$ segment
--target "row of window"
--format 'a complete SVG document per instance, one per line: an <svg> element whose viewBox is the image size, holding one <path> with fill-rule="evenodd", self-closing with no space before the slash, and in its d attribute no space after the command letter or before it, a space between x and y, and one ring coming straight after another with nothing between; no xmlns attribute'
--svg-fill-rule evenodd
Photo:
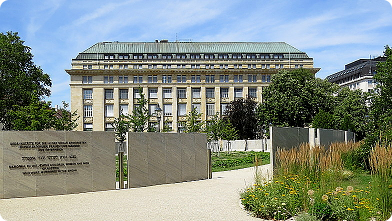
<svg viewBox="0 0 392 221"><path fill-rule="evenodd" d="M112 104L107 104L109 105L105 105L105 109L104 111L105 117L114 117L114 105ZM186 116L187 113L186 108L186 103L181 103L177 104L177 106L178 111L177 112L178 116ZM83 112L83 116L86 117L93 117L93 106L91 105L84 105ZM216 114L215 109L215 104L213 103L207 103L206 106L206 112L207 116L212 116ZM166 116L173 116L172 109L173 111L172 104L164 104L163 107L163 115ZM148 109L149 109L149 113L152 117L156 115L156 110L158 106L157 104L149 104ZM129 115L128 114L128 104L120 104L120 110L119 114ZM192 110L196 110L199 113L201 113L201 104L199 103L193 103L192 106ZM225 115L228 103L223 103L225 104L221 104L220 113L223 115ZM134 108L135 108L139 105L135 104Z"/></svg>
<svg viewBox="0 0 392 221"><path fill-rule="evenodd" d="M158 75L147 75L147 83L158 83ZM162 75L162 83L173 83L172 75ZM190 77L191 83L201 83L201 75L191 75ZM215 75L204 75L204 79L206 83L215 83ZM125 84L130 83L127 76L118 76L118 84ZM256 74L248 74L247 77L247 82L253 82L253 83L257 82L258 78ZM233 75L233 83L240 83L244 81L243 75ZM177 75L177 83L187 83L187 75ZM219 83L229 83L229 75L219 75ZM110 84L114 83L114 76L104 76L104 84ZM92 84L92 76L82 76L82 83L87 84ZM133 76L133 83L143 83L143 76L139 75L140 76ZM261 82L266 83L271 81L270 75L261 75Z"/></svg>
<svg viewBox="0 0 392 221"><path fill-rule="evenodd" d="M212 59L225 59L223 60L230 59L283 59L283 54L244 54L241 53L237 54L131 54L133 55L125 54L118 54L116 58L116 54L104 54L104 59L107 60L119 59L120 60L126 60L131 59L138 60L149 59L147 60L156 59L162 59L166 60L177 59L207 59L205 60Z"/></svg>
<svg viewBox="0 0 392 221"><path fill-rule="evenodd" d="M271 67L275 67L275 69L280 69L284 68L284 64L275 64L275 66L271 66L270 64L261 64L261 66L257 66L256 64L241 65L243 64L234 64L233 67L232 67L227 64L213 65L215 64L207 64L203 65L197 64L189 64L191 65L183 64L172 65L170 64L164 64L160 65L154 64L150 64L144 67L143 66L142 64L129 65L125 64L120 64L119 66L118 64L118 69L141 69L145 68L152 69L190 69L188 68L195 69L199 69L203 68L208 69L216 69L214 68L223 69L227 69L231 68L236 69L245 69L243 68L251 69L255 69L259 68L264 69L270 69ZM103 65L104 69L115 69L113 65ZM93 65L83 65L83 69L93 69ZM303 65L296 64L294 68L299 68L303 67Z"/></svg>
<svg viewBox="0 0 392 221"><path fill-rule="evenodd" d="M158 88L148 88L148 98L153 99L158 98ZM83 89L83 99L93 99L93 89ZM177 88L177 97L181 99L187 98L186 93L186 88ZM201 98L201 88L192 88L191 92L192 98ZM114 99L114 89L105 89L104 95L105 99ZM172 98L172 90L173 89L169 88L162 89L163 98ZM206 98L215 98L215 88L206 88ZM229 98L229 88L220 88L220 98ZM119 99L128 99L128 89L119 89ZM239 98L243 97L243 88L234 88L234 97ZM257 88L248 88L248 95L251 97L257 97ZM138 88L134 88L134 98L140 98L140 96Z"/></svg>

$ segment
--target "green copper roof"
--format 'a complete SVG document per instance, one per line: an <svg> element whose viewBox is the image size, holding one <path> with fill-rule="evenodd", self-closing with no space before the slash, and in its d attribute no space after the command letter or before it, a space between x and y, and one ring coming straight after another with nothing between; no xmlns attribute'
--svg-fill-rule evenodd
<svg viewBox="0 0 392 221"><path fill-rule="evenodd" d="M83 51L81 54L85 53L89 54L96 53L172 53L304 53L303 52L284 42L100 42Z"/></svg>

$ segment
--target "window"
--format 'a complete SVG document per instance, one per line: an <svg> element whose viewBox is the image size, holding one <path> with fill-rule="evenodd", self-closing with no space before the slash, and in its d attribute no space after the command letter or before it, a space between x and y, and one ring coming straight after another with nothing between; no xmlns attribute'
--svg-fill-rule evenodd
<svg viewBox="0 0 392 221"><path fill-rule="evenodd" d="M229 97L228 93L229 95L229 88L221 88L221 98L228 98Z"/></svg>
<svg viewBox="0 0 392 221"><path fill-rule="evenodd" d="M82 83L87 84L91 84L92 82L92 76L83 76L82 79Z"/></svg>
<svg viewBox="0 0 392 221"><path fill-rule="evenodd" d="M170 88L165 88L167 89L163 89L163 98L172 98L172 89Z"/></svg>
<svg viewBox="0 0 392 221"><path fill-rule="evenodd" d="M200 103L195 103L193 104L192 105L192 110L196 110L198 112L196 113L201 113L201 111L200 106L201 108Z"/></svg>
<svg viewBox="0 0 392 221"><path fill-rule="evenodd" d="M104 82L105 84L109 84L113 83L113 76L104 76Z"/></svg>
<svg viewBox="0 0 392 221"><path fill-rule="evenodd" d="M178 93L178 98L186 98L186 89L184 88L179 88L177 89Z"/></svg>
<svg viewBox="0 0 392 221"><path fill-rule="evenodd" d="M137 98L141 98L139 91L139 88L134 88L133 92L134 90L134 98L136 99Z"/></svg>
<svg viewBox="0 0 392 221"><path fill-rule="evenodd" d="M184 133L186 128L186 126L185 128L186 122L178 122L178 132L180 133Z"/></svg>
<svg viewBox="0 0 392 221"><path fill-rule="evenodd" d="M220 82L223 83L228 83L229 81L229 76L227 75L220 75Z"/></svg>
<svg viewBox="0 0 392 221"><path fill-rule="evenodd" d="M201 82L200 79L200 75L192 75L191 78L191 82L194 83L200 83Z"/></svg>
<svg viewBox="0 0 392 221"><path fill-rule="evenodd" d="M214 83L215 81L215 76L213 75L206 75L206 83Z"/></svg>
<svg viewBox="0 0 392 221"><path fill-rule="evenodd" d="M83 69L92 69L92 65L83 65Z"/></svg>
<svg viewBox="0 0 392 221"><path fill-rule="evenodd" d="M242 98L243 96L243 89L241 88L234 88L235 99L236 98Z"/></svg>
<svg viewBox="0 0 392 221"><path fill-rule="evenodd" d="M235 83L239 83L243 82L243 75L234 75L234 81Z"/></svg>
<svg viewBox="0 0 392 221"><path fill-rule="evenodd" d="M91 123L84 123L83 130L86 131L92 131L93 129L93 124Z"/></svg>
<svg viewBox="0 0 392 221"><path fill-rule="evenodd" d="M119 109L120 107L120 114L126 115L130 114L128 112L128 104L120 104Z"/></svg>
<svg viewBox="0 0 392 221"><path fill-rule="evenodd" d="M157 96L158 90L155 88L150 88L149 91L149 98L151 99L158 98L158 94Z"/></svg>
<svg viewBox="0 0 392 221"><path fill-rule="evenodd" d="M119 76L119 83L121 84L122 83L126 83L124 84L128 83L128 76Z"/></svg>
<svg viewBox="0 0 392 221"><path fill-rule="evenodd" d="M119 96L120 98L121 99L128 99L128 89L121 89L119 90L120 94Z"/></svg>
<svg viewBox="0 0 392 221"><path fill-rule="evenodd" d="M172 76L170 75L163 75L162 78L162 83L172 83Z"/></svg>
<svg viewBox="0 0 392 221"><path fill-rule="evenodd" d="M105 117L114 117L114 113L113 111L114 105L105 105Z"/></svg>
<svg viewBox="0 0 392 221"><path fill-rule="evenodd" d="M214 104L206 104L206 111L208 116L212 116L215 115L215 109Z"/></svg>
<svg viewBox="0 0 392 221"><path fill-rule="evenodd" d="M186 75L177 75L177 83L186 83Z"/></svg>
<svg viewBox="0 0 392 221"><path fill-rule="evenodd" d="M93 90L91 89L84 89L83 92L83 99L93 99L92 92L93 94Z"/></svg>
<svg viewBox="0 0 392 221"><path fill-rule="evenodd" d="M221 105L221 115L226 115L226 112L228 104L224 103L222 104Z"/></svg>
<svg viewBox="0 0 392 221"><path fill-rule="evenodd" d="M257 75L248 75L248 82L257 82Z"/></svg>
<svg viewBox="0 0 392 221"><path fill-rule="evenodd" d="M279 64L275 64L275 69L279 69L280 65Z"/></svg>
<svg viewBox="0 0 392 221"><path fill-rule="evenodd" d="M266 64L266 68L269 69L270 69L270 64Z"/></svg>
<svg viewBox="0 0 392 221"><path fill-rule="evenodd" d="M262 82L265 83L270 82L270 75L262 75Z"/></svg>
<svg viewBox="0 0 392 221"><path fill-rule="evenodd" d="M157 75L149 75L148 78L148 83L157 83Z"/></svg>
<svg viewBox="0 0 392 221"><path fill-rule="evenodd" d="M151 116L155 116L156 114L156 112L157 104L150 104L149 107L149 113Z"/></svg>
<svg viewBox="0 0 392 221"><path fill-rule="evenodd" d="M113 127L112 123L106 123L105 126L105 131L114 131L114 127Z"/></svg>
<svg viewBox="0 0 392 221"><path fill-rule="evenodd" d="M201 98L200 92L200 88L192 88L192 98Z"/></svg>
<svg viewBox="0 0 392 221"><path fill-rule="evenodd" d="M119 69L128 69L128 65L119 65Z"/></svg>
<svg viewBox="0 0 392 221"><path fill-rule="evenodd" d="M105 99L113 99L113 89L105 89Z"/></svg>
<svg viewBox="0 0 392 221"><path fill-rule="evenodd" d="M280 64L280 69L283 69L284 67L284 65L282 64Z"/></svg>
<svg viewBox="0 0 392 221"><path fill-rule="evenodd" d="M214 98L215 96L215 88L206 88L206 98Z"/></svg>
<svg viewBox="0 0 392 221"><path fill-rule="evenodd" d="M166 121L164 122L164 126L168 131L172 131L173 130L172 127L172 122Z"/></svg>
<svg viewBox="0 0 392 221"><path fill-rule="evenodd" d="M257 88L249 88L248 91L248 96L253 98L257 98Z"/></svg>
<svg viewBox="0 0 392 221"><path fill-rule="evenodd" d="M137 83L143 83L143 76L134 76L134 81L132 82Z"/></svg>
<svg viewBox="0 0 392 221"><path fill-rule="evenodd" d="M84 117L93 117L93 106L91 105L84 105Z"/></svg>
<svg viewBox="0 0 392 221"><path fill-rule="evenodd" d="M172 116L172 104L164 104L163 107L164 116Z"/></svg>
<svg viewBox="0 0 392 221"><path fill-rule="evenodd" d="M186 114L186 104L180 103L178 105L178 116L185 116Z"/></svg>

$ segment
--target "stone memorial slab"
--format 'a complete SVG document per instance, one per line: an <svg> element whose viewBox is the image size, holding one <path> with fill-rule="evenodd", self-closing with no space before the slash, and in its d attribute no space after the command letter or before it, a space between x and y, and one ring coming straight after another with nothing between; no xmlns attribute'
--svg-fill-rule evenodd
<svg viewBox="0 0 392 221"><path fill-rule="evenodd" d="M5 131L0 133L0 198L7 198L55 195L85 192L103 190L115 189L115 155L114 134L109 132L88 132L54 131Z"/></svg>

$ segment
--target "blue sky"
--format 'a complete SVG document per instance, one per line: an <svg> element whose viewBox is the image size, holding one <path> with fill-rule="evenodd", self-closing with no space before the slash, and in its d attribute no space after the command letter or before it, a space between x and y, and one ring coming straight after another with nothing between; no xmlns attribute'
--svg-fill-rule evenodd
<svg viewBox="0 0 392 221"><path fill-rule="evenodd" d="M259 42L284 41L305 52L314 59L314 66L322 69L316 76L320 78L344 69L344 65L359 58L382 55L385 45L392 45L392 5L385 0L275 0L271 1L263 0L168 0L164 1L152 0L119 0L115 1L93 0L0 0L0 32L17 31L25 44L31 47L34 55L34 62L50 75L52 80L52 96L46 99L52 101L53 105L60 104L63 100L70 103L69 76L64 70L71 68L71 59L76 57L78 53L100 41L153 41L157 39L203 41L252 41Z"/></svg>

